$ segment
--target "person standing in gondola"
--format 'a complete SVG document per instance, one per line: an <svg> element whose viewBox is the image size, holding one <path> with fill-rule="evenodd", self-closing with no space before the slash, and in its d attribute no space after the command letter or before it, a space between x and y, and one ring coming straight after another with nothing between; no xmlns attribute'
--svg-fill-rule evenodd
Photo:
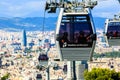
<svg viewBox="0 0 120 80"><path fill-rule="evenodd" d="M113 36L113 32L111 31L107 33L108 38L112 38Z"/></svg>
<svg viewBox="0 0 120 80"><path fill-rule="evenodd" d="M118 31L115 31L114 33L114 37L118 37Z"/></svg>
<svg viewBox="0 0 120 80"><path fill-rule="evenodd" d="M81 44L85 44L86 42L86 40L85 33L82 31L79 32L78 43Z"/></svg>
<svg viewBox="0 0 120 80"><path fill-rule="evenodd" d="M62 47L66 47L69 41L68 38L68 33L66 32L64 32L62 37L60 41L60 46Z"/></svg>

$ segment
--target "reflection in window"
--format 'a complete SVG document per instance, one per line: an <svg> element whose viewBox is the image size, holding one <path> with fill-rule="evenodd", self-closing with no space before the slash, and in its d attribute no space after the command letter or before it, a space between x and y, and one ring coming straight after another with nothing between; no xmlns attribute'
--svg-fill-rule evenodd
<svg viewBox="0 0 120 80"><path fill-rule="evenodd" d="M63 19L60 27L60 31L59 33L61 38L60 42L60 46L63 47L68 47L66 46L70 47L68 46L73 47L80 47L93 46L91 45L93 41L90 37L92 33L93 35L92 27L88 16L66 16L68 17L63 17Z"/></svg>
<svg viewBox="0 0 120 80"><path fill-rule="evenodd" d="M108 38L120 38L120 21L119 23L117 22L113 22L109 23L107 34Z"/></svg>

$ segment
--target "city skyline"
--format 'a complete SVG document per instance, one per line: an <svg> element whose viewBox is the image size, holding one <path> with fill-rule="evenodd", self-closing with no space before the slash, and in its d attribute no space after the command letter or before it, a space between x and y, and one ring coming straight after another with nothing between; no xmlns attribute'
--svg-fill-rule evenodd
<svg viewBox="0 0 120 80"><path fill-rule="evenodd" d="M116 78L116 74L119 78L120 72L120 45L118 46L114 46L110 45L110 39L112 40L117 39L117 41L120 41L120 32L119 30L119 35L118 37L118 33L116 28L115 36L112 31L112 36L106 36L103 33L104 26L106 18L113 18L114 14L116 14L120 11L119 2L116 0L99 0L98 4L92 11L92 12L94 23L93 23L92 19L88 15L67 17L65 15L62 20L58 20L60 24L56 26L59 13L58 9L56 14L49 14L46 12L44 17L44 12L45 2L46 0L11 0L1 0L0 3L0 80L56 80L73 80L71 79L78 80L79 80L87 78L83 75L87 73L86 72L84 73L85 70L91 71L92 69L97 68L109 69L109 71L114 70L115 77L113 74L112 77ZM97 75L96 79L100 79L106 78L106 76L107 75L99 77ZM104 73L102 70L100 74ZM93 76L94 78L94 72L93 74L92 72ZM111 77L112 76L107 76L107 77ZM94 24L95 22L95 26L94 28ZM109 74L108 72L107 70L107 74ZM119 73L118 75L115 73ZM62 34L67 33L64 35ZM56 32L55 30L56 27Z"/></svg>
<svg viewBox="0 0 120 80"><path fill-rule="evenodd" d="M38 17L44 17L44 13L45 1L47 0L20 0L22 1L12 0L12 1L8 3L9 0L1 0L0 3L0 15L1 22L2 28L1 28L2 30L7 29L7 30L9 29L15 31L16 29L13 30L13 27L16 26L21 26L19 27L15 27L18 29L21 27L25 28L23 29L30 27L28 28L33 27L34 27L35 30L39 28L42 28L43 23L43 19L42 18L37 20L37 23L33 21L27 20L25 22L21 23L21 21L22 19L19 19L22 18L26 18L27 17L31 18ZM98 2L97 6L95 6L91 12L92 12L93 17L96 29L103 29L104 23L106 18L113 18L114 16L114 14L118 14L120 11L120 7L119 7L120 5L118 1L116 0L98 0ZM49 27L53 26L55 27L55 25L57 21L57 18L56 20L52 20L54 19L50 17L58 18L56 17L59 15L59 11L57 8L57 13L53 14L48 14L46 11L45 16L46 18L45 25L43 26L48 27L46 29ZM20 18L14 18L15 19L12 17L21 17ZM8 24L2 24L4 23L6 22L6 20ZM11 19L11 20L7 18L13 18L14 20ZM46 20L49 18L51 18L51 20ZM54 24L47 24L50 23L49 22ZM53 27L52 28L51 30L54 30ZM39 26L38 28L38 24L40 25ZM26 20L25 19L24 19L22 20ZM12 27L11 25L12 23ZM27 22L28 21L30 22ZM41 22L39 23L38 22Z"/></svg>

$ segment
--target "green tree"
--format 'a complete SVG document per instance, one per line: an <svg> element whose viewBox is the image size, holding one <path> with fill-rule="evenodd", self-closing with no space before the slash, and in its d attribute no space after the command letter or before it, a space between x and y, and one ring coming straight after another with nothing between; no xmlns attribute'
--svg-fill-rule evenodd
<svg viewBox="0 0 120 80"><path fill-rule="evenodd" d="M94 68L90 71L86 70L84 72L84 76L85 80L120 80L120 72L115 72L115 70L106 69L98 68Z"/></svg>
<svg viewBox="0 0 120 80"><path fill-rule="evenodd" d="M115 80L108 77L110 76L106 75L103 75L105 76L101 76L97 78L95 79L97 80Z"/></svg>
<svg viewBox="0 0 120 80"><path fill-rule="evenodd" d="M5 74L2 78L1 76L1 80L5 80L9 78L10 76L10 74L9 73Z"/></svg>

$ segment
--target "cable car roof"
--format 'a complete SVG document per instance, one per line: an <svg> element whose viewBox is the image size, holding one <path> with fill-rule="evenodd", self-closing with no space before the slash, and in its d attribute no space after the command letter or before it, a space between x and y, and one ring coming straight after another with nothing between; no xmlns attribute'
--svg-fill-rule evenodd
<svg viewBox="0 0 120 80"><path fill-rule="evenodd" d="M109 22L120 22L120 19L109 19Z"/></svg>
<svg viewBox="0 0 120 80"><path fill-rule="evenodd" d="M120 13L116 15L115 14L113 19L108 19L109 22L120 22Z"/></svg>

